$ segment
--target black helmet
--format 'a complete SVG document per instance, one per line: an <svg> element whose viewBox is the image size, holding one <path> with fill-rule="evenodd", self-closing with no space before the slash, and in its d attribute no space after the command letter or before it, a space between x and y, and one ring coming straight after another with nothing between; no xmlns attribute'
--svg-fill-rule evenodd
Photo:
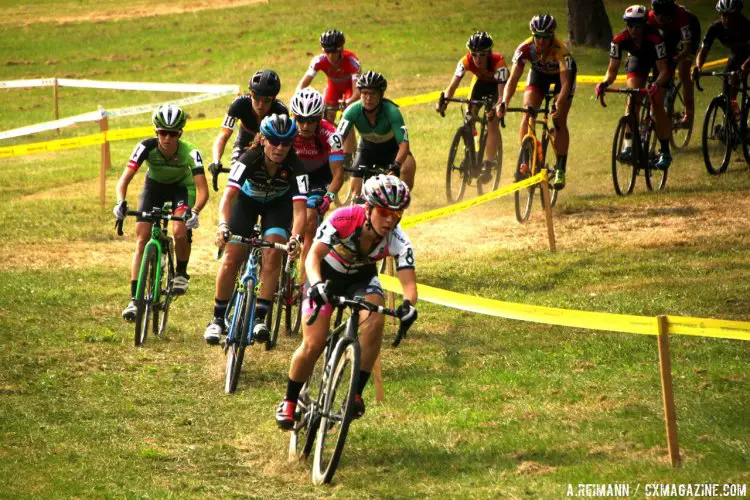
<svg viewBox="0 0 750 500"><path fill-rule="evenodd" d="M674 16L676 9L676 5L674 0L652 0L651 5L652 9L656 15Z"/></svg>
<svg viewBox="0 0 750 500"><path fill-rule="evenodd" d="M320 44L324 50L336 50L342 47L345 43L345 37L343 32L336 30L328 30L321 34L320 39Z"/></svg>
<svg viewBox="0 0 750 500"><path fill-rule="evenodd" d="M358 89L378 89L382 91L380 92L385 92L387 85L387 80L379 73L372 71L367 71L359 76L356 85Z"/></svg>
<svg viewBox="0 0 750 500"><path fill-rule="evenodd" d="M529 29L534 33L553 33L556 29L557 25L556 21L553 16L543 13L532 18L529 25Z"/></svg>
<svg viewBox="0 0 750 500"><path fill-rule="evenodd" d="M492 37L486 32L480 32L478 31L471 35L466 44L466 47L471 51L489 51L493 47L494 43Z"/></svg>
<svg viewBox="0 0 750 500"><path fill-rule="evenodd" d="M721 14L726 14L740 12L743 10L743 0L719 0L716 5L716 10Z"/></svg>
<svg viewBox="0 0 750 500"><path fill-rule="evenodd" d="M281 84L278 74L272 70L258 70L249 81L249 89L260 96L271 97L276 97L280 90Z"/></svg>

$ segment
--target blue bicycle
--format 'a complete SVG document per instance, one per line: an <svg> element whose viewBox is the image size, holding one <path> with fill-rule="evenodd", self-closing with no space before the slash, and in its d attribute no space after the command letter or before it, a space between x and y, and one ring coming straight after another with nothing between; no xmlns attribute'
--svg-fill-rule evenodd
<svg viewBox="0 0 750 500"><path fill-rule="evenodd" d="M260 228L256 226L251 237L246 237L235 235L228 240L226 244L242 244L248 246L250 250L243 273L238 279L231 299L228 305L224 323L229 325L227 337L224 344L224 350L227 357L225 383L225 393L235 393L240 374L246 347L254 343L253 330L257 294L260 288L259 276L262 263L262 248L273 248L287 252L287 245L260 240Z"/></svg>

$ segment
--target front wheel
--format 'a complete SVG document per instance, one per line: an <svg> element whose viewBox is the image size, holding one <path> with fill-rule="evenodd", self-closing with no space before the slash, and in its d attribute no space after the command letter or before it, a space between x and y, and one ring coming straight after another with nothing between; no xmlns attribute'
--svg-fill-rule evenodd
<svg viewBox="0 0 750 500"><path fill-rule="evenodd" d="M232 311L229 317L229 332L226 340L225 351L227 358L226 362L225 383L225 391L227 394L234 393L236 390L244 357L245 350L247 343L247 338L248 329L245 324L246 320L245 316L245 312L248 306L246 293L235 293L235 295L230 303L230 307L233 306Z"/></svg>
<svg viewBox="0 0 750 500"><path fill-rule="evenodd" d="M682 90L682 83L678 82L667 94L666 105L667 115L670 122L671 130L670 142L673 148L680 149L687 146L691 138L694 121L694 117L691 117L688 123L683 122L687 112Z"/></svg>
<svg viewBox="0 0 750 500"><path fill-rule="evenodd" d="M515 182L519 182L527 179L532 176L532 172L534 157L536 153L535 142L532 137L526 137L521 144L515 175ZM535 186L531 186L515 191L515 211L517 220L522 223L528 220L531 211Z"/></svg>
<svg viewBox="0 0 750 500"><path fill-rule="evenodd" d="M496 167L493 167L492 172L491 191L497 190L500 184L502 169L502 161L503 157L502 152L502 136L500 132L498 134L498 148L494 158ZM477 185L477 191L479 195L483 194L486 186L478 182ZM485 144L482 144L482 156L477 160L482 162L484 157L484 150ZM486 128L482 139L486 142Z"/></svg>
<svg viewBox="0 0 750 500"><path fill-rule="evenodd" d="M553 178L555 174L555 168L558 162L557 155L553 144L551 148L549 146L551 141L548 137L543 140L542 146L544 165L547 170L548 176L548 182L551 208L555 207L559 192L553 185L549 179ZM544 197L540 192L540 199L544 209Z"/></svg>
<svg viewBox="0 0 750 500"><path fill-rule="evenodd" d="M622 116L619 121L615 132L612 149L612 171L613 183L616 194L621 196L631 194L634 188L637 169L639 151L638 144L637 130L634 124L634 120L629 116ZM626 137L630 134L630 146L626 146Z"/></svg>
<svg viewBox="0 0 750 500"><path fill-rule="evenodd" d="M647 143L648 147L645 153L644 165L646 166L644 169L646 186L649 191L657 190L658 191L663 191L666 185L667 180L668 170L661 170L655 167L658 160L657 147L658 142L654 128L656 123L652 121L649 127L647 138Z"/></svg>
<svg viewBox="0 0 750 500"><path fill-rule="evenodd" d="M155 298L154 294L156 285L157 264L157 248L152 244L147 245L139 274L139 282L135 300L137 308L135 321L134 344L137 347L142 345L146 340L150 326L150 322Z"/></svg>
<svg viewBox="0 0 750 500"><path fill-rule="evenodd" d="M474 160L474 150L468 143L465 128L461 127L456 132L450 147L446 171L446 196L448 203L453 203L461 201L464 195Z"/></svg>
<svg viewBox="0 0 750 500"><path fill-rule="evenodd" d="M352 405L359 377L360 361L359 345L355 342L347 342L343 340L337 346L329 365L333 370L326 383L320 422L317 438L312 475L314 484L318 485L330 483L340 460L353 413Z"/></svg>
<svg viewBox="0 0 750 500"><path fill-rule="evenodd" d="M732 132L728 122L727 110L729 106L724 97L717 97L712 100L707 109L704 121L702 133L702 147L705 166L709 174L714 175L718 175L725 172L729 164L732 148Z"/></svg>

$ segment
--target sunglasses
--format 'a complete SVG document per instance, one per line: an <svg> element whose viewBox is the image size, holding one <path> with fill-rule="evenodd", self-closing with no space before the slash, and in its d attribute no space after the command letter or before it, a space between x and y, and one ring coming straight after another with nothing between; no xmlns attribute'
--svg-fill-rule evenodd
<svg viewBox="0 0 750 500"><path fill-rule="evenodd" d="M180 137L179 136L181 132L180 131L166 130L157 130L157 135L161 136L178 137Z"/></svg>
<svg viewBox="0 0 750 500"><path fill-rule="evenodd" d="M259 96L253 93L251 96L253 100L258 101L265 104L269 104L273 102L274 98L273 97Z"/></svg>
<svg viewBox="0 0 750 500"><path fill-rule="evenodd" d="M328 54L332 54L341 51L341 49L339 48L324 48L323 51Z"/></svg>
<svg viewBox="0 0 750 500"><path fill-rule="evenodd" d="M484 57L488 56L488 52L484 51L486 52L471 52L471 56L476 57Z"/></svg>
<svg viewBox="0 0 750 500"><path fill-rule="evenodd" d="M627 22L626 25L629 28L643 28L645 25L645 23L641 22Z"/></svg>
<svg viewBox="0 0 750 500"><path fill-rule="evenodd" d="M533 36L534 38L539 39L548 39L552 38L553 35L548 33L534 33Z"/></svg>
<svg viewBox="0 0 750 500"><path fill-rule="evenodd" d="M318 123L321 121L321 117L307 117L295 116L295 119L297 123Z"/></svg>
<svg viewBox="0 0 750 500"><path fill-rule="evenodd" d="M272 146L276 147L281 146L286 147L290 146L293 142L293 139L286 139L270 138L266 137L266 141L269 142Z"/></svg>
<svg viewBox="0 0 750 500"><path fill-rule="evenodd" d="M402 210L393 210L388 208L380 207L375 207L375 209L379 214L382 217L387 217L392 215L393 216L400 219L402 216L404 211Z"/></svg>

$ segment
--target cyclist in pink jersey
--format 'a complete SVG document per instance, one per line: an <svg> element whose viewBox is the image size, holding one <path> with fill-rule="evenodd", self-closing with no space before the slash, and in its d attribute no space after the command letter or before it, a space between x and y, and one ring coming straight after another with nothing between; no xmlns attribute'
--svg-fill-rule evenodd
<svg viewBox="0 0 750 500"><path fill-rule="evenodd" d="M329 30L321 34L320 41L323 53L313 58L308 70L303 77L298 86L298 90L309 86L318 72L322 71L327 77L327 85L324 91L324 101L326 106L325 119L334 124L339 106L339 101L343 99L345 107L360 99L359 91L355 84L361 70L359 60L353 52L344 49L345 37L343 33L337 30ZM352 135L344 143L345 165L350 166L355 145L355 140Z"/></svg>
<svg viewBox="0 0 750 500"><path fill-rule="evenodd" d="M305 263L308 278L305 287L307 294L303 302L303 341L294 354L291 362L286 394L276 413L276 420L279 427L285 430L291 429L294 423L294 412L299 393L323 350L329 329L333 306L328 302L330 296L363 296L366 300L379 305L384 305L384 294L379 282L376 263L387 256L393 256L405 300L397 309L402 325L408 329L417 318L417 291L414 254L410 241L399 225L400 218L410 202L409 190L405 183L394 176L378 175L368 180L364 187L365 204L337 209L320 227ZM360 418L365 412L362 394L381 347L384 323L384 315L362 311L360 315L360 330L361 360L359 382L354 401L354 418ZM315 322L308 326L306 321L318 306L320 312Z"/></svg>
<svg viewBox="0 0 750 500"><path fill-rule="evenodd" d="M299 131L294 140L294 149L307 174L306 180L309 184L306 188L308 194L306 223L303 241L302 261L303 263L311 246L320 218L327 212L342 186L344 178L342 142L333 125L323 119L324 105L322 95L315 89L308 87L297 92L290 101L291 112L296 121ZM302 275L304 281L304 268Z"/></svg>

